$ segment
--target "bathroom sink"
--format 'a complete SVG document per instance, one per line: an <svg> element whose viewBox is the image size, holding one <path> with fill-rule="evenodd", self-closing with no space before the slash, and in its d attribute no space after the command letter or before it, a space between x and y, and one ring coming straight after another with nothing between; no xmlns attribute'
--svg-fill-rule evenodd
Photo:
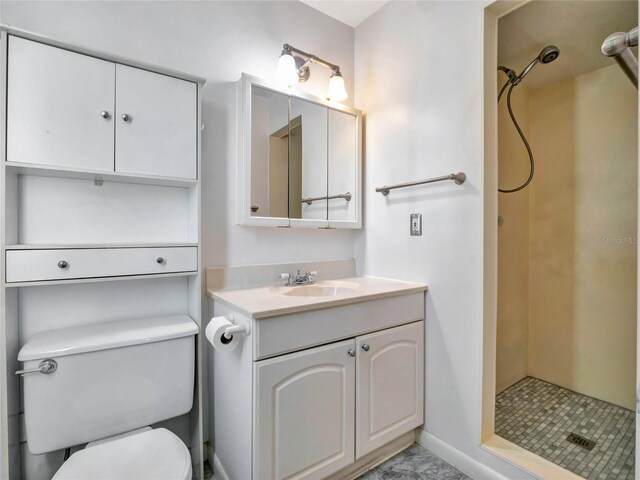
<svg viewBox="0 0 640 480"><path fill-rule="evenodd" d="M291 287L281 294L285 296L310 297L332 297L344 294L354 293L358 290L358 286L354 284L349 284L349 282L323 282L325 283Z"/></svg>

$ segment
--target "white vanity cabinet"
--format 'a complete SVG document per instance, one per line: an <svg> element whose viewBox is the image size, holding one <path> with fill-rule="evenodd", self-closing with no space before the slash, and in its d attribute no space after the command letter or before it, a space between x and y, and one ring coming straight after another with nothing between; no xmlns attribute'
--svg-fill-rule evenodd
<svg viewBox="0 0 640 480"><path fill-rule="evenodd" d="M423 322L415 322L408 325L385 330L346 341L311 349L255 363L255 418L256 426L255 470L254 479L281 479L290 478L321 479L342 469L358 459L423 423Z"/></svg>
<svg viewBox="0 0 640 480"><path fill-rule="evenodd" d="M315 303L308 302L312 297L287 297L286 293L301 287L263 287L223 291L211 290L214 316L223 316L249 328L249 336L242 336L234 350L223 352L209 346L208 374L214 411L210 426L215 433L215 467L220 478L257 480L351 478L377 462L414 442L413 430L424 421L424 285L367 277L353 277L339 280L335 284L350 285L353 293L332 297L318 297ZM234 278L234 269L221 269L209 278Z"/></svg>
<svg viewBox="0 0 640 480"><path fill-rule="evenodd" d="M197 83L79 53L10 35L9 40L7 94L7 161L12 163L44 165L65 168L173 178L196 179L197 157Z"/></svg>

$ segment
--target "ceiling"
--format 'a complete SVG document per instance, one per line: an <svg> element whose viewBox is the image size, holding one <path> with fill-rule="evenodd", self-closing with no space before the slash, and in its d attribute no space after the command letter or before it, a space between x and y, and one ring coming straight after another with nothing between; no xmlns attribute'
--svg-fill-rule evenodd
<svg viewBox="0 0 640 480"><path fill-rule="evenodd" d="M386 4L390 0L300 0L304 3L321 12L354 28Z"/></svg>
<svg viewBox="0 0 640 480"><path fill-rule="evenodd" d="M563 79L572 77L615 64L614 60L603 55L600 50L603 40L612 33L619 31L628 31L638 25L638 2L634 0L565 0L561 1L533 0L499 20L498 41L498 63L520 72L532 60L536 57L545 45L556 45L561 52L557 60L545 65L537 65L521 84L531 88L538 88Z"/></svg>

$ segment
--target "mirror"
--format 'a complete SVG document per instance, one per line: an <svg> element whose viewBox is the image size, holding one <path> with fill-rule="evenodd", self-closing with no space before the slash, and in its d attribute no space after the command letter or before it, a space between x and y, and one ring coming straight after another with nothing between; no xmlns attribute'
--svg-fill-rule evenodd
<svg viewBox="0 0 640 480"><path fill-rule="evenodd" d="M357 215L356 207L357 203L353 201L353 197L358 191L357 185L359 164L355 160L358 154L357 117L337 110L328 110L328 198L328 220L333 221L356 221Z"/></svg>
<svg viewBox="0 0 640 480"><path fill-rule="evenodd" d="M360 142L360 113L356 110L305 95L295 95L267 85L254 77L244 75L239 84L240 92L241 152L238 170L239 201L238 206L238 224L247 225L329 228L361 228L360 183L361 179Z"/></svg>
<svg viewBox="0 0 640 480"><path fill-rule="evenodd" d="M251 205L250 210L252 216L263 217L288 217L289 202L288 195L289 162L288 157L289 130L288 126L289 118L289 96L262 88L253 87L251 98Z"/></svg>
<svg viewBox="0 0 640 480"><path fill-rule="evenodd" d="M289 218L304 219L327 219L327 107L296 98L291 98L291 115L289 145L289 193L290 201Z"/></svg>

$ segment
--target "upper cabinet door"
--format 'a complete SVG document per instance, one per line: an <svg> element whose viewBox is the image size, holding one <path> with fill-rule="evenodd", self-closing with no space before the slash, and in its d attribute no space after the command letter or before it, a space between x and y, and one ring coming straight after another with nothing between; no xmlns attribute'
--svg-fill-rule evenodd
<svg viewBox="0 0 640 480"><path fill-rule="evenodd" d="M354 399L355 377L354 340L349 340L255 363L254 371L254 428L255 442L253 450L253 478L257 480L304 479L323 479L352 463L354 459Z"/></svg>
<svg viewBox="0 0 640 480"><path fill-rule="evenodd" d="M115 64L113 63L13 36L9 36L7 100L7 161L105 171L114 171L114 126Z"/></svg>
<svg viewBox="0 0 640 480"><path fill-rule="evenodd" d="M328 204L329 227L359 227L360 175L360 160L359 153L358 116L335 110L329 110L328 133L328 194L330 198L335 197Z"/></svg>
<svg viewBox="0 0 640 480"><path fill-rule="evenodd" d="M172 77L118 64L116 68L116 172L194 179L197 175L197 84Z"/></svg>
<svg viewBox="0 0 640 480"><path fill-rule="evenodd" d="M289 215L292 226L327 227L327 107L316 103L297 98L291 96L290 105L289 148Z"/></svg>
<svg viewBox="0 0 640 480"><path fill-rule="evenodd" d="M252 217L261 218L266 217L277 225L288 226L289 208L288 182L289 156L289 97L281 93L253 85L251 89L250 112L250 160L247 170L251 185L250 194L250 201L246 212Z"/></svg>
<svg viewBox="0 0 640 480"><path fill-rule="evenodd" d="M356 460L423 423L423 412L424 394L423 390L424 354L424 322L421 321L357 338L357 350L356 423Z"/></svg>

